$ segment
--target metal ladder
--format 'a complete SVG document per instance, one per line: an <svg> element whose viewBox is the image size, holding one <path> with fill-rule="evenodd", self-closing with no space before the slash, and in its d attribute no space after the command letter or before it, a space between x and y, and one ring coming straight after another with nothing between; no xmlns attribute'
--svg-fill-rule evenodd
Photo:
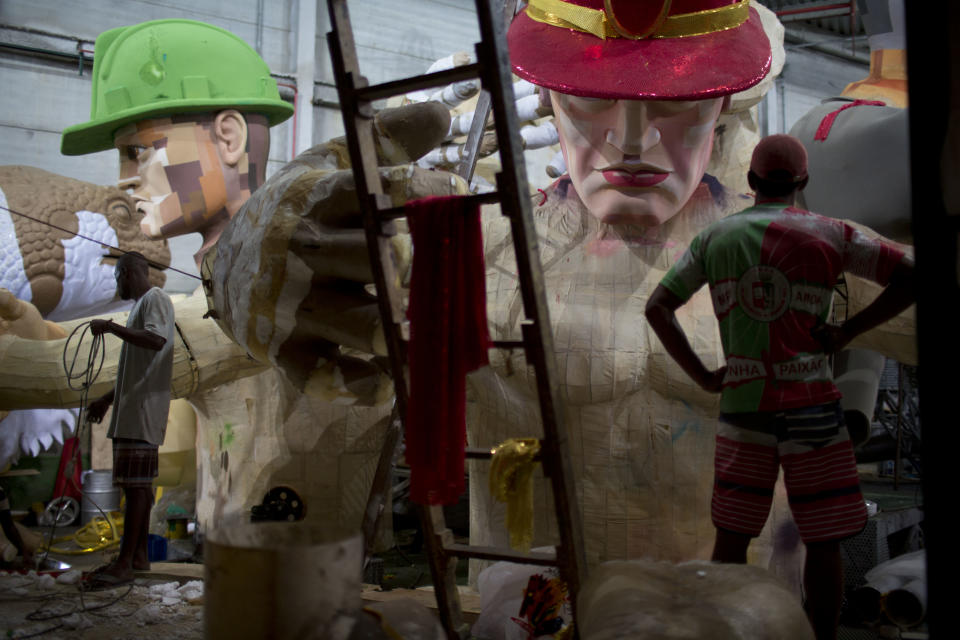
<svg viewBox="0 0 960 640"><path fill-rule="evenodd" d="M390 197L382 193L374 141L372 101L479 76L483 89L467 144L468 152L483 129L485 103L492 105L502 167L494 193L464 196L482 204L499 202L502 214L510 219L525 317L521 341L494 341L496 348L525 348L527 361L535 369L543 432L540 460L552 487L560 539L556 553L522 553L507 549L456 544L439 506L420 506L420 513L441 622L449 639L466 638L470 627L464 622L455 577L456 558L499 560L557 567L574 607L586 566L581 524L567 442L567 434L558 390L553 343L520 137L505 37L505 13L512 17L512 11L494 7L495 0L476 0L481 39L476 45L477 63L372 86L361 76L346 0L328 0L332 29L328 41L375 285L396 393L394 417L381 460L364 523L364 536L369 549L375 530L377 500L382 504L391 457L400 436L400 422L406 415L409 388L405 368L405 341L409 339L390 254L389 239L396 232L392 221L404 215L403 207L393 207ZM492 458L489 450L467 448L467 459ZM473 170L474 156L458 166L458 172L468 180Z"/></svg>

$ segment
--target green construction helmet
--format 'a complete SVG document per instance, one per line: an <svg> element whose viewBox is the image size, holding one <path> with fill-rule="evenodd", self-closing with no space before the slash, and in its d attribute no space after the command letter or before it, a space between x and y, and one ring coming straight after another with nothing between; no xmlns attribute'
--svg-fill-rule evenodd
<svg viewBox="0 0 960 640"><path fill-rule="evenodd" d="M90 122L69 127L63 131L61 150L64 155L79 155L113 148L115 131L128 123L175 114L214 111L227 108L265 115L271 127L293 115L293 106L283 101L266 64L248 44L228 31L202 22L180 19L164 19L113 29L103 33L96 39L93 72Z"/></svg>

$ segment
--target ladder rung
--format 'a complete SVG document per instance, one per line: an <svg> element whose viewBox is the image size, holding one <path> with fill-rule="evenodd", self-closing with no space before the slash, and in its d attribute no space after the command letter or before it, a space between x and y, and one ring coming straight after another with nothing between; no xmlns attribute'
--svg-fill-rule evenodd
<svg viewBox="0 0 960 640"><path fill-rule="evenodd" d="M493 455L493 450L489 448L473 447L465 447L465 457L468 459L492 459ZM541 462L541 453L539 452L534 456L533 460L537 462Z"/></svg>
<svg viewBox="0 0 960 640"><path fill-rule="evenodd" d="M505 349L520 349L525 348L525 343L521 340L516 341L500 340L495 341L491 341L494 348Z"/></svg>
<svg viewBox="0 0 960 640"><path fill-rule="evenodd" d="M492 450L490 448L470 447L465 448L465 457L468 459L491 459L493 454Z"/></svg>
<svg viewBox="0 0 960 640"><path fill-rule="evenodd" d="M535 552L524 553L510 549L486 546L477 546L458 544L454 544L443 547L447 553L460 557L499 561L500 560L525 564L552 566L557 565L557 558L555 553Z"/></svg>
<svg viewBox="0 0 960 640"><path fill-rule="evenodd" d="M480 64L472 63L437 72L407 78L355 89L355 95L358 101L372 101L419 90L450 84L462 80L480 77Z"/></svg>
<svg viewBox="0 0 960 640"><path fill-rule="evenodd" d="M491 204L499 201L499 193L495 191L490 193L476 194L462 197L466 200L474 201L478 204ZM406 214L405 207L395 207L380 209L377 213L381 220L394 219L404 217Z"/></svg>

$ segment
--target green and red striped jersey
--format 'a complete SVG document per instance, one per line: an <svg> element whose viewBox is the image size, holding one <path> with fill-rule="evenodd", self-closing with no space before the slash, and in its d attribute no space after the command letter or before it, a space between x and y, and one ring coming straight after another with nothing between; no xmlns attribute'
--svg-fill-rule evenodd
<svg viewBox="0 0 960 640"><path fill-rule="evenodd" d="M825 353L809 331L828 316L834 287L843 271L886 285L904 254L897 247L869 237L846 223L778 203L756 205L718 221L699 234L660 283L686 302L704 283L709 285L727 365L721 400L722 413L770 411L821 404L839 398Z"/></svg>

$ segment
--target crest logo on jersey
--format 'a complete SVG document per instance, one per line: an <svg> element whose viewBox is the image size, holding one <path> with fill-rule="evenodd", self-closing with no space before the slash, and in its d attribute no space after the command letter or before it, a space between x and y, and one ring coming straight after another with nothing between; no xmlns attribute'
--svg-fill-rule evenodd
<svg viewBox="0 0 960 640"><path fill-rule="evenodd" d="M774 267L766 265L757 265L747 270L740 278L737 285L737 301L746 314L753 319L763 322L770 322L780 317L789 308L790 296L790 283L783 273Z"/></svg>

